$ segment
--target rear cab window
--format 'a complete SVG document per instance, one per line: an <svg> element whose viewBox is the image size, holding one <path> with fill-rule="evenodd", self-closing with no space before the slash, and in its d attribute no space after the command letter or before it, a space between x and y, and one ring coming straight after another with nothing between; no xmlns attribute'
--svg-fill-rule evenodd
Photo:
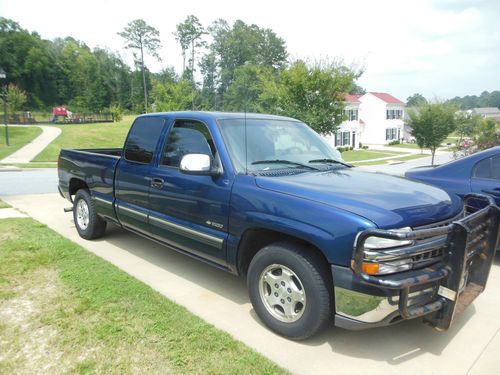
<svg viewBox="0 0 500 375"><path fill-rule="evenodd" d="M150 164L153 159L156 146L160 139L160 136L166 119L159 117L139 117L134 122L130 130L124 149L124 156L127 161L144 164Z"/></svg>

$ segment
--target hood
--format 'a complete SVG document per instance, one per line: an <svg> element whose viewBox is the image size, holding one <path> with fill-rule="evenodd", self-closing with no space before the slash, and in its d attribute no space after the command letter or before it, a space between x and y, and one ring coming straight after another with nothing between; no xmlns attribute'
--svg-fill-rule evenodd
<svg viewBox="0 0 500 375"><path fill-rule="evenodd" d="M322 172L311 172L282 177L274 177L256 176L256 184L261 188L271 190L313 201L351 212L361 216L375 223L379 228L415 227L445 220L458 214L463 209L459 197L451 197L444 191L435 187L403 178L380 173L368 172L353 168L347 168Z"/></svg>

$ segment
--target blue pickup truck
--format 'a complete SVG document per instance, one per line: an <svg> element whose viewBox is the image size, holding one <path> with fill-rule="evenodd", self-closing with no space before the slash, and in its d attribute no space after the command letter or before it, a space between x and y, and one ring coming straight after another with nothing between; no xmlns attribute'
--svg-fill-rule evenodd
<svg viewBox="0 0 500 375"><path fill-rule="evenodd" d="M484 199L484 208L467 213L460 198L428 185L403 178L363 171L346 163L310 127L294 119L270 115L198 112L149 113L138 117L131 126L123 149L62 150L58 160L59 189L62 196L71 202L75 226L81 237L91 240L103 236L108 221L233 274L246 276L249 295L256 313L269 328L284 336L298 340L310 337L332 320L336 326L353 329L381 326L419 317L439 330L446 330L459 313L483 291L494 256L498 235L499 209L489 197L473 195L473 199Z"/></svg>

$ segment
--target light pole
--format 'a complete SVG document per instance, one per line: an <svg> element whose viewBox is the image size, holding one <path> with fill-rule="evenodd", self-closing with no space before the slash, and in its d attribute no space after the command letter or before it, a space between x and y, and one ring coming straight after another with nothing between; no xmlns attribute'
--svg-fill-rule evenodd
<svg viewBox="0 0 500 375"><path fill-rule="evenodd" d="M6 146L9 146L8 125L7 122L7 97L6 99L7 94L6 90L6 86L4 83L2 91L3 104L4 112L4 116L5 134ZM6 79L6 73L1 67L0 70L0 79Z"/></svg>

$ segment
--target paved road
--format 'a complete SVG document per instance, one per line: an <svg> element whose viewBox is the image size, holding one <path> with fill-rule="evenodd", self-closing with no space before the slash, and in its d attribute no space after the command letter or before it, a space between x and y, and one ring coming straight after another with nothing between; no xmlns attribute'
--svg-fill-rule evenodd
<svg viewBox="0 0 500 375"><path fill-rule="evenodd" d="M85 241L78 236L70 214L62 212L66 202L55 193L35 196L2 197L8 202L90 251L107 260L220 329L224 330L293 373L304 374L440 374L488 374L498 373L498 355L500 347L500 257L496 258L486 290L464 313L447 332L439 333L417 321L406 322L390 327L354 332L332 327L313 339L302 342L294 342L281 338L263 327L252 308L247 295L244 280L167 249L155 243L115 227L109 228L104 238L96 241Z"/></svg>
<svg viewBox="0 0 500 375"><path fill-rule="evenodd" d="M56 168L47 168L45 169L27 169L19 171L0 171L0 196L53 193L57 193L58 176Z"/></svg>
<svg viewBox="0 0 500 375"><path fill-rule="evenodd" d="M359 168L371 171L380 172L396 175L403 175L409 169L421 166L426 166L431 165L431 157L425 157L421 158L412 160L399 164L392 164L394 165L387 164L368 166L364 166L360 165ZM452 153L444 153L435 156L435 165L442 164L453 160Z"/></svg>

